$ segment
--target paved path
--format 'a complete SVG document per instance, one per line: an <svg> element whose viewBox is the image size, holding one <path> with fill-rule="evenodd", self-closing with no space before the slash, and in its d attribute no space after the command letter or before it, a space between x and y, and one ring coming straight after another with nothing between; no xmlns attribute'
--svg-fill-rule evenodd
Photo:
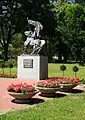
<svg viewBox="0 0 85 120"><path fill-rule="evenodd" d="M0 113L4 113L10 110L18 109L21 108L30 106L30 107L34 105L36 105L36 103L42 102L47 99L51 99L49 98L39 96L40 93L39 93L33 97L31 104L18 104L13 102L13 100L14 98L10 96L7 92L7 87L12 83L22 83L20 82L25 83L32 84L36 84L37 81L29 80L24 80L12 79L4 78L0 78ZM55 94L60 95L60 94L63 95L67 95L70 93L59 92L59 91ZM74 89L85 90L85 88L81 86L78 86ZM36 102L33 102L34 101Z"/></svg>
<svg viewBox="0 0 85 120"><path fill-rule="evenodd" d="M10 84L13 83L22 83L20 82L25 83L32 84L37 83L35 81L21 80L14 79L10 79L4 78L6 79L2 78L2 80L0 77L0 112L6 112L11 109L14 108L19 108L24 106L26 106L22 104L18 104L11 102L13 100L13 96L12 98L7 92L7 89Z"/></svg>

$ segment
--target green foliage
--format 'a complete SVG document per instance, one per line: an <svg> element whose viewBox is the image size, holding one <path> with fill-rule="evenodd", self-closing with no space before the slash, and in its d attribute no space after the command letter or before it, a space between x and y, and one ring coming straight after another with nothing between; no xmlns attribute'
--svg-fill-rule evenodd
<svg viewBox="0 0 85 120"><path fill-rule="evenodd" d="M21 7L19 3L18 4L17 0L12 0L14 1L7 0L7 13L3 14L3 12L1 9L0 13L1 17L0 15L0 34L1 32L0 37L0 42L2 46L3 50L3 56L4 58L3 59L7 60L8 58L8 48L11 41L12 36L17 32L21 31L20 30L20 26L22 29L24 24L24 21L23 24L21 24L22 20L24 20L24 17L21 18L22 15L19 13L23 13L21 11ZM1 0L0 3L0 9L2 6L2 1L4 0Z"/></svg>
<svg viewBox="0 0 85 120"><path fill-rule="evenodd" d="M66 66L65 65L61 65L60 68L63 72L63 77L64 75L64 71L66 70Z"/></svg>
<svg viewBox="0 0 85 120"><path fill-rule="evenodd" d="M4 71L5 65L3 61L0 66L1 66L3 74L4 74Z"/></svg>
<svg viewBox="0 0 85 120"><path fill-rule="evenodd" d="M24 36L22 34L18 33L14 35L13 35L11 43L9 47L9 55L8 53L9 57L9 58L16 59L17 59L17 56L21 55L23 52L24 38Z"/></svg>
<svg viewBox="0 0 85 120"><path fill-rule="evenodd" d="M3 70L4 70L4 74L3 72L1 67L0 70L0 77L4 77L8 78L11 77L16 78L17 74L17 68L13 67L11 70L11 74L10 75L10 71L9 67L5 67Z"/></svg>
<svg viewBox="0 0 85 120"><path fill-rule="evenodd" d="M5 64L4 63L0 63L2 64L0 65L2 69L5 68Z"/></svg>
<svg viewBox="0 0 85 120"><path fill-rule="evenodd" d="M13 68L13 64L10 63L9 65L10 71L10 76L11 74L11 69Z"/></svg>
<svg viewBox="0 0 85 120"><path fill-rule="evenodd" d="M79 70L77 66L74 66L73 69L74 72L78 72L78 70Z"/></svg>
<svg viewBox="0 0 85 120"><path fill-rule="evenodd" d="M17 60L15 59L10 58L8 61L5 61L5 66L8 67L9 67L10 64L13 64L13 66L17 66Z"/></svg>
<svg viewBox="0 0 85 120"><path fill-rule="evenodd" d="M1 32L0 37L0 41L3 51L3 59L7 60L8 58L9 48L10 50L9 46L11 43L12 38L14 34L19 33L24 33L25 30L29 30L29 27L27 21L27 15L29 19L34 19L32 20L40 21L44 27L44 31L42 31L42 39L46 36L50 35L52 36L54 32L55 25L53 24L55 23L54 20L53 13L52 15L51 9L53 6L51 5L49 0L44 1L42 0L36 2L33 0L29 0L31 1L27 0L23 1L24 0L11 0L13 1L7 0L7 13L3 14L2 10L0 10L0 34ZM19 51L19 55L20 54L22 50L22 46L20 47L18 46L18 42L17 45L19 49L16 50ZM0 8L2 8L2 1L4 0L1 0L0 3ZM49 18L49 22L48 20ZM12 48L11 50L13 50Z"/></svg>
<svg viewBox="0 0 85 120"><path fill-rule="evenodd" d="M81 4L71 4L65 3L60 6L59 6L58 10L56 7L55 14L55 18L57 23L56 30L57 42L55 43L56 45L56 51L59 57L62 58L60 57L64 56L64 59L72 59L78 61L76 62L80 61L80 62L84 60L85 56L84 57L85 49L84 51L85 47L85 11L85 7L80 5ZM55 5L57 8L57 3Z"/></svg>
<svg viewBox="0 0 85 120"><path fill-rule="evenodd" d="M13 64L10 63L9 66L9 68L13 68Z"/></svg>
<svg viewBox="0 0 85 120"><path fill-rule="evenodd" d="M67 60L75 60L76 62L85 63L85 5L84 7L85 3L84 0L75 0L75 2L74 4L70 4L66 1L68 0L57 0L51 4L49 0L44 1L42 0L36 2L33 0L24 0L26 1L20 0L11 0L13 1L7 0L7 13L3 14L1 10L0 11L0 54L0 58L6 60L9 58L17 58L17 55L21 55L23 52L23 44L25 40L26 39L24 35L23 36L24 31L29 30L30 27L29 26L27 22L27 15L29 19L34 19L32 20L40 21L44 27L43 31L41 31L41 35L40 38L46 40L46 43L44 47L45 55L48 55L49 61L50 62L52 62L52 56L56 55L57 56L59 61L61 61L63 57L64 62L67 62ZM4 0L1 0L0 3L0 7L1 9L2 1ZM31 51L31 49L28 50Z"/></svg>
<svg viewBox="0 0 85 120"><path fill-rule="evenodd" d="M65 65L61 65L60 68L63 72L64 71L66 70L66 66Z"/></svg>
<svg viewBox="0 0 85 120"><path fill-rule="evenodd" d="M76 65L75 67L74 65L73 70L75 73L75 78L76 76L76 71L77 73L79 69Z"/></svg>
<svg viewBox="0 0 85 120"><path fill-rule="evenodd" d="M75 0L75 2L85 6L85 0Z"/></svg>

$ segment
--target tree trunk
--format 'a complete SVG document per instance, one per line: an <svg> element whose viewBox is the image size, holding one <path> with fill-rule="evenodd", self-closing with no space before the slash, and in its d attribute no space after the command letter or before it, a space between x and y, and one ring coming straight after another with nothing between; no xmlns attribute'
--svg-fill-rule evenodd
<svg viewBox="0 0 85 120"><path fill-rule="evenodd" d="M76 71L75 73L75 79L76 77Z"/></svg>
<svg viewBox="0 0 85 120"><path fill-rule="evenodd" d="M62 60L62 56L60 52L59 51L58 58L59 62L63 61Z"/></svg>
<svg viewBox="0 0 85 120"><path fill-rule="evenodd" d="M5 44L3 50L4 48L4 61L7 61L8 59L8 44Z"/></svg>
<svg viewBox="0 0 85 120"><path fill-rule="evenodd" d="M64 76L64 70L63 72L63 78Z"/></svg>
<svg viewBox="0 0 85 120"><path fill-rule="evenodd" d="M5 41L4 48L4 59L5 61L8 60L8 51L9 45L9 41L11 41L11 27L10 30L8 32L7 43Z"/></svg>

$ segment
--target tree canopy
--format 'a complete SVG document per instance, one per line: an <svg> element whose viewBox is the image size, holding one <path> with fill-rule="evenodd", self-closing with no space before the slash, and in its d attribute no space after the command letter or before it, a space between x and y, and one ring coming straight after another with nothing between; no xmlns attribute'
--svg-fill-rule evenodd
<svg viewBox="0 0 85 120"><path fill-rule="evenodd" d="M57 53L61 60L62 55L66 60L70 58L75 60L78 61L78 60L81 61L83 56L82 56L83 54L82 53L84 49L85 43L85 34L84 36L85 30L85 12L84 8L85 9L82 5L78 4L70 4L66 3L62 5L61 5L58 10L58 12L56 9L55 14L55 18L57 23L56 32L57 36L56 49Z"/></svg>
<svg viewBox="0 0 85 120"><path fill-rule="evenodd" d="M65 61L69 60L73 60L77 62L85 62L85 4L84 0L37 0L1 0L0 3L0 50L0 58L7 60L11 55L11 57L19 55L23 50L23 43L25 39L24 32L25 31L29 29L29 26L27 22L27 17L30 19L41 22L41 23L44 27L44 28L41 33L41 34L42 39L45 39L46 43L45 47L43 48L46 50L46 54L48 55L50 63L52 60L53 55L56 55L58 58L58 60L62 60L62 57ZM18 45L18 47L16 50L16 46Z"/></svg>
<svg viewBox="0 0 85 120"><path fill-rule="evenodd" d="M54 18L52 13L51 10L52 5L50 4L49 0L44 1L42 0L38 1L40 0L24 0L26 1L20 0L11 0L11 1L9 0L1 0L0 3L0 8L2 8L0 11L0 42L2 46L2 50L4 55L4 59L7 59L8 55L8 49L9 45L11 42L12 36L17 33L22 32L26 29L27 25L27 16L30 19L36 20L41 22L45 27L44 28L44 32L43 36L47 34L51 34L51 36L54 32L53 33L54 25ZM3 1L6 3L3 6ZM5 10L3 9L5 7L6 8ZM48 20L49 18L49 22Z"/></svg>

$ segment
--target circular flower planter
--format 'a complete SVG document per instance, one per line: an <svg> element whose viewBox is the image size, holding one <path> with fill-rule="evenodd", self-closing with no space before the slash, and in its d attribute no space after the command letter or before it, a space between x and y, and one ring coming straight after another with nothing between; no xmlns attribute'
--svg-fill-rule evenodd
<svg viewBox="0 0 85 120"><path fill-rule="evenodd" d="M15 98L15 102L20 103L25 103L29 102L29 101L32 97L38 93L37 89L36 91L26 93L26 94L21 93L9 92L7 93L10 95Z"/></svg>
<svg viewBox="0 0 85 120"><path fill-rule="evenodd" d="M42 96L51 96L55 95L55 92L60 89L58 88L53 88L41 87L36 87L41 93Z"/></svg>
<svg viewBox="0 0 85 120"><path fill-rule="evenodd" d="M10 95L15 98L15 102L22 103L24 103L28 101L28 99L32 98L38 91L37 91L33 85L30 85L26 83L14 84L12 82L12 84L8 86L7 90L9 95Z"/></svg>
<svg viewBox="0 0 85 120"><path fill-rule="evenodd" d="M66 91L64 92L68 91L71 91L75 86L76 88L77 84L60 84L61 88L60 86L60 91L64 91L62 92Z"/></svg>

